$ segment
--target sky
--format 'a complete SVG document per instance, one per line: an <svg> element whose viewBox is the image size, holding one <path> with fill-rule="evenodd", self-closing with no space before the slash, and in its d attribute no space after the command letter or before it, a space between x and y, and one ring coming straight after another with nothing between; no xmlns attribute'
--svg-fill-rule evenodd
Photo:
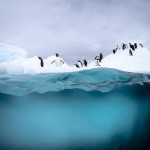
<svg viewBox="0 0 150 150"><path fill-rule="evenodd" d="M5 43L15 45L24 49L28 52L28 57L39 56L46 58L51 55L54 55L56 52L68 62L75 63L78 59L81 60L86 59L89 61L94 60L95 56L102 52L104 56L111 53L112 49L116 48L116 45L119 45L123 42L127 43L132 42L139 42L143 43L146 48L150 49L150 31L149 27L150 21L150 10L149 8L150 4L150 0L0 0L0 43Z"/></svg>

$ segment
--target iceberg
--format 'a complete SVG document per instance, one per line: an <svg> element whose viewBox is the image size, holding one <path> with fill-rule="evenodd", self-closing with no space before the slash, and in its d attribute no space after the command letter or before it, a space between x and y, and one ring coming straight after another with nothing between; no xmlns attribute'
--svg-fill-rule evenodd
<svg viewBox="0 0 150 150"><path fill-rule="evenodd" d="M23 55L10 60L4 59L0 64L0 118L1 122L0 129L0 149L23 149L27 150L32 149L52 150L65 149L83 149L87 150L91 149L112 150L130 149L128 150L140 149L145 150L149 149L150 129L149 127L150 121L149 117L150 113L150 75L142 73L144 72L149 72L149 64L147 63L150 57L148 49L136 49L132 56L129 57L128 50L124 51L119 50L115 55L111 54L105 57L102 61L101 66L96 66L94 61L88 64L88 67L77 68L69 65L65 62L61 67L50 63L57 57L53 56L50 56L44 60L44 67L41 67L39 58L35 56L31 58L23 57ZM132 73L135 72L141 72L141 73Z"/></svg>
<svg viewBox="0 0 150 150"><path fill-rule="evenodd" d="M27 56L27 53L24 49L20 48L17 47L12 45L1 43L0 44L0 62L12 61L17 59L24 58Z"/></svg>
<svg viewBox="0 0 150 150"><path fill-rule="evenodd" d="M0 93L10 94L11 95L18 96L22 96L30 94L35 93L43 94L49 92L53 92L62 91L68 89L72 90L77 89L83 90L86 91L93 91L108 92L125 85L132 85L137 84L142 85L145 83L149 83L150 81L150 75L144 74L134 73L124 72L119 70L106 68L100 68L102 69L97 68L97 69L84 70L80 71L72 72L53 73L35 74L10 75L1 75L0 78L1 82L0 83Z"/></svg>

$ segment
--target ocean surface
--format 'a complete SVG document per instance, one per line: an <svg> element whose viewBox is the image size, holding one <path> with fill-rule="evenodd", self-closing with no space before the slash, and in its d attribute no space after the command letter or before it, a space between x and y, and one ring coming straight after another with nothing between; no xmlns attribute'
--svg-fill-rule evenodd
<svg viewBox="0 0 150 150"><path fill-rule="evenodd" d="M0 149L21 150L64 150L88 149L109 150L149 150L150 132L150 75L125 72L113 69L100 68L70 73L31 74L13 75L0 75Z"/></svg>

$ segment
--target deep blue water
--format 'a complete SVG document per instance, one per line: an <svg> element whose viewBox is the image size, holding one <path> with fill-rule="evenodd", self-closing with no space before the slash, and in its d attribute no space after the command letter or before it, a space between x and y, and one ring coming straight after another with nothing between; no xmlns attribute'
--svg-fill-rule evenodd
<svg viewBox="0 0 150 150"><path fill-rule="evenodd" d="M1 75L0 80L0 149L20 149L33 149L37 150L52 149L52 150L59 149L89 149L112 150L149 150L150 132L150 76L145 74L135 74L127 72L123 72L118 70L101 68L71 73L61 73L29 75Z"/></svg>

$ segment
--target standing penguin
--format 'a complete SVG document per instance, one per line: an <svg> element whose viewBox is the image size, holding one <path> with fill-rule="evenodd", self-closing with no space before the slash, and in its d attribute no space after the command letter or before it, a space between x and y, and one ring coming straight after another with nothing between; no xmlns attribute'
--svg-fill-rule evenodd
<svg viewBox="0 0 150 150"><path fill-rule="evenodd" d="M64 64L64 61L60 58L58 53L56 53L56 57L54 61L51 62L52 65L55 61L55 65L58 67L63 65L61 64Z"/></svg>
<svg viewBox="0 0 150 150"><path fill-rule="evenodd" d="M134 51L135 50L134 45L133 46L130 42L129 44L130 48Z"/></svg>
<svg viewBox="0 0 150 150"><path fill-rule="evenodd" d="M114 55L116 53L116 49L115 49L112 50Z"/></svg>
<svg viewBox="0 0 150 150"><path fill-rule="evenodd" d="M131 56L133 56L133 54L131 50L129 50L130 57Z"/></svg>
<svg viewBox="0 0 150 150"><path fill-rule="evenodd" d="M134 48L137 49L137 43L134 43Z"/></svg>
<svg viewBox="0 0 150 150"><path fill-rule="evenodd" d="M99 65L100 61L100 57L98 56L96 56L95 59L96 66L100 66L100 63Z"/></svg>
<svg viewBox="0 0 150 150"><path fill-rule="evenodd" d="M118 45L117 46L116 51L120 49Z"/></svg>
<svg viewBox="0 0 150 150"><path fill-rule="evenodd" d="M99 61L100 63L103 58L102 52L101 54L100 52L100 54Z"/></svg>
<svg viewBox="0 0 150 150"><path fill-rule="evenodd" d="M125 48L128 48L128 46L129 45L125 44Z"/></svg>
<svg viewBox="0 0 150 150"><path fill-rule="evenodd" d="M86 60L84 58L84 66L87 67L87 63L88 64Z"/></svg>
<svg viewBox="0 0 150 150"><path fill-rule="evenodd" d="M81 61L79 59L78 61L78 66L83 67L83 65Z"/></svg>
<svg viewBox="0 0 150 150"><path fill-rule="evenodd" d="M44 67L44 63L42 58L41 57L37 57L40 59L40 63L41 67Z"/></svg>
<svg viewBox="0 0 150 150"><path fill-rule="evenodd" d="M122 43L122 49L125 50L126 48L126 44Z"/></svg>

